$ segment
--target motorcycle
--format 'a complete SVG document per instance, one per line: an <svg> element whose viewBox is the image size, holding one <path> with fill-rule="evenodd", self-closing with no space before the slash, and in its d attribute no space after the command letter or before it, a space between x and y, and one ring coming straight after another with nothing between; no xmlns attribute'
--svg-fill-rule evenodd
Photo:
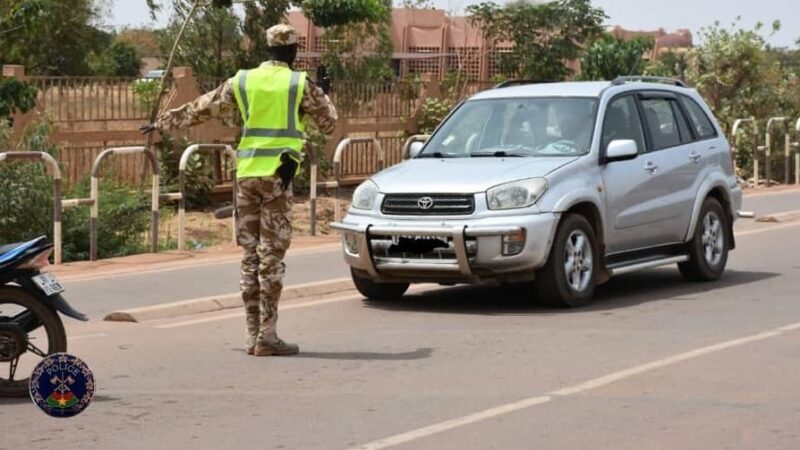
<svg viewBox="0 0 800 450"><path fill-rule="evenodd" d="M67 338L59 313L78 320L87 321L88 317L71 307L61 295L64 289L55 276L42 270L49 264L49 257L54 248L43 236L27 242L0 246L0 397L26 396L28 392L28 377L20 378L19 374L30 374L37 363L49 354L67 351Z"/></svg>

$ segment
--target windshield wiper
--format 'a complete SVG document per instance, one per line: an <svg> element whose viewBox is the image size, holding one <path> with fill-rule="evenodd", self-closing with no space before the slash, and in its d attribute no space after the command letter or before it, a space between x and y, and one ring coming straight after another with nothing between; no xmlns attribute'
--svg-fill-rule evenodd
<svg viewBox="0 0 800 450"><path fill-rule="evenodd" d="M470 154L471 157L527 157L532 155L525 153L516 152L510 151L512 152L501 150L490 152L475 152Z"/></svg>
<svg viewBox="0 0 800 450"><path fill-rule="evenodd" d="M436 152L426 152L421 154L416 158L451 158L457 156L456 154L449 153L445 153L438 151L434 151Z"/></svg>

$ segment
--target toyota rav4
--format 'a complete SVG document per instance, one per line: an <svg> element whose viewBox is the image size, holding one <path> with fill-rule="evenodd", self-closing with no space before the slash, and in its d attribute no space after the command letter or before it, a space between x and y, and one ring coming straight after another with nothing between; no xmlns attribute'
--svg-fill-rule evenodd
<svg viewBox="0 0 800 450"><path fill-rule="evenodd" d="M506 283L531 281L539 301L572 307L589 303L597 285L618 274L675 263L686 280L709 281L721 277L734 242L733 223L739 212L742 194L736 180L729 144L707 105L696 91L675 80L625 76L612 82L512 83L479 93L457 107L425 143L410 144L410 159L380 172L356 188L348 215L333 227L343 233L343 251L357 289L367 298L382 299L402 297L411 283Z"/></svg>

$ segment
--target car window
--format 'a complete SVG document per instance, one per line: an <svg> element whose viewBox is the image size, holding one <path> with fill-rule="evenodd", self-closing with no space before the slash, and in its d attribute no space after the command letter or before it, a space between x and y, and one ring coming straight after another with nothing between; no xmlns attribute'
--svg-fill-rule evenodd
<svg viewBox="0 0 800 450"><path fill-rule="evenodd" d="M644 120L652 142L652 148L649 150L658 150L682 144L677 122L668 98L646 98L641 100L641 104L644 115Z"/></svg>
<svg viewBox="0 0 800 450"><path fill-rule="evenodd" d="M418 157L531 156L578 156L589 152L595 122L596 98L573 97L563 98L537 97L533 98L510 98L468 101L455 111L430 139Z"/></svg>
<svg viewBox="0 0 800 450"><path fill-rule="evenodd" d="M612 140L629 139L635 141L640 152L644 152L645 148L643 131L641 122L633 96L629 95L613 100L607 107L605 119L603 124L602 143L604 150Z"/></svg>
<svg viewBox="0 0 800 450"><path fill-rule="evenodd" d="M689 128L686 118L680 107L676 101L670 100L669 102L672 109L673 113L677 120L678 129L681 141L684 144L692 142L694 140Z"/></svg>
<svg viewBox="0 0 800 450"><path fill-rule="evenodd" d="M704 139L716 137L717 133L716 130L711 121L699 105L692 99L687 97L681 96L681 101L689 116L690 121L697 137L700 139Z"/></svg>

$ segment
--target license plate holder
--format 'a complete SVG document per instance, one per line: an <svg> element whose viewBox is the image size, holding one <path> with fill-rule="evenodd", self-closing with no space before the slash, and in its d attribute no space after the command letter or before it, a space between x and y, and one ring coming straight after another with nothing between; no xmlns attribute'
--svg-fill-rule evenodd
<svg viewBox="0 0 800 450"><path fill-rule="evenodd" d="M50 273L43 273L32 278L33 281L46 296L51 296L63 292L65 289L60 283L54 275Z"/></svg>
<svg viewBox="0 0 800 450"><path fill-rule="evenodd" d="M439 248L449 248L450 244L449 239L445 237L429 236L392 236L392 245L391 250L394 251L406 252L418 254L425 254Z"/></svg>

